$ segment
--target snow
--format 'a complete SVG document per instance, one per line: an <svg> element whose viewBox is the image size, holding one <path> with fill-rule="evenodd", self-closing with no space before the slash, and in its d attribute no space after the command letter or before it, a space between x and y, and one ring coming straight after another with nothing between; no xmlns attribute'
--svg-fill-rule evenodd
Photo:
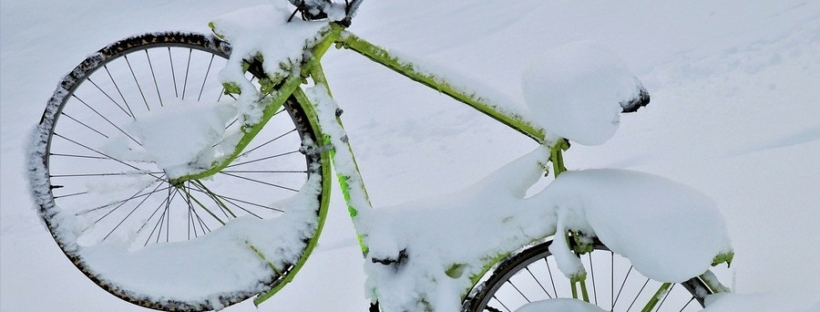
<svg viewBox="0 0 820 312"><path fill-rule="evenodd" d="M681 282L702 274L711 267L714 257L731 251L727 231L721 215L714 202L698 191L665 178L639 172L610 169L596 169L565 172L542 191L526 198L527 191L541 175L548 152L545 148L539 148L486 177L478 183L457 193L408 203L395 207L377 209L361 216L359 223L364 230L370 249L365 266L371 291L377 294L383 308L390 310L421 310L425 301L435 311L460 311L459 297L470 285L470 277L480 273L485 261L513 251L545 236L572 230L598 236L613 251L631 259L637 271L655 280L666 282ZM567 245L565 239L557 239L549 250L555 255L559 267L567 277L584 276L583 266ZM373 260L398 259L401 253L406 254L407 260L397 265L386 265ZM453 275L444 273L457 266L458 273Z"/></svg>
<svg viewBox="0 0 820 312"><path fill-rule="evenodd" d="M286 77L299 74L300 65L307 50L317 42L322 31L329 28L328 22L307 22L296 19L289 23L287 21L292 12L284 1L271 1L271 4L253 6L240 9L217 17L210 22L214 33L230 42L234 50L225 68L220 71L219 78L224 83L236 83L242 92L238 100L238 108L244 118L243 123L254 124L260 121L262 116L262 108L254 103L261 97L257 89L245 76L242 67L243 60L264 55L264 71L275 82Z"/></svg>
<svg viewBox="0 0 820 312"><path fill-rule="evenodd" d="M554 213L543 206L543 202L524 200L525 191L543 174L540 165L548 156L548 150L539 148L486 177L478 183L456 193L428 199L410 202L396 207L379 208L363 216L361 222L370 248L365 267L368 277L368 288L377 293L381 305L387 310L420 310L419 301L424 300L436 311L460 311L459 297L470 285L470 278L480 272L486 261L510 252L536 239L551 234L555 229ZM371 259L396 259L402 250L406 251L407 261L396 266L374 263ZM455 264L458 268L456 274L446 274Z"/></svg>
<svg viewBox="0 0 820 312"><path fill-rule="evenodd" d="M819 167L814 165L820 152L816 131L818 111L816 81L820 80L818 2L794 0L750 4L733 1L660 2L649 5L635 1L597 3L525 1L511 5L504 1L443 1L421 0L402 4L398 10L393 2L366 1L353 24L353 31L371 41L453 67L523 102L519 88L521 72L545 50L578 40L595 39L625 60L653 95L652 105L631 116L622 116L618 132L606 143L590 148L575 144L566 156L569 168L629 168L663 176L692 185L714 199L726 217L736 256L731 269L717 272L722 281L731 283L741 295L732 295L740 308L731 311L779 311L794 298L775 289L801 289L799 296L809 302L796 309L815 311L820 272L813 264L820 255L820 236L813 220L820 220ZM2 139L1 255L0 311L92 310L147 311L109 296L76 271L39 224L30 199L25 196L25 160L26 133L38 119L56 81L93 50L128 35L164 29L208 30L205 25L214 17L237 8L266 4L268 0L212 1L105 1L33 2L4 0L0 11ZM325 66L336 100L346 108L345 122L373 200L379 207L458 190L534 148L527 140L435 93L406 82L350 53L328 53ZM362 257L339 196L335 196L320 246L295 281L258 311L289 310L298 311L365 310L369 301L363 297ZM229 311L257 311L251 303L247 302L224 310ZM322 300L306 300L305 294L319 291Z"/></svg>
<svg viewBox="0 0 820 312"><path fill-rule="evenodd" d="M533 200L541 200L555 206L559 217L558 229L576 230L597 237L614 252L630 259L637 271L654 280L665 282L683 282L708 270L716 256L731 252L727 229L717 205L709 198L697 190L665 178L640 172L618 169L590 169L564 172L540 194L533 196ZM556 255L569 253L564 240L556 240L551 249L559 261L559 266L566 276L577 275L576 269L583 267L577 258L570 255L562 260ZM576 264L560 265L570 259L576 260ZM561 252L556 248L563 248L567 251Z"/></svg>
<svg viewBox="0 0 820 312"><path fill-rule="evenodd" d="M704 312L733 312L756 311L810 312L815 312L820 311L820 302L817 301L817 293L812 291L802 290L780 290L767 293L745 294L736 294L728 293L713 295L707 298L707 303Z"/></svg>
<svg viewBox="0 0 820 312"><path fill-rule="evenodd" d="M538 301L528 304L516 310L516 312L597 312L606 311L596 306L582 301L560 298L559 299Z"/></svg>
<svg viewBox="0 0 820 312"><path fill-rule="evenodd" d="M219 143L224 141L226 126L236 115L236 108L230 103L192 103L175 99L167 99L165 105L136 118L127 128L139 138L141 146L133 144L131 140L123 135L112 139L102 150L119 159L151 161L168 174L170 178L174 178L197 172L197 169L206 168L219 156L233 152L232 146L227 150L218 150Z"/></svg>
<svg viewBox="0 0 820 312"><path fill-rule="evenodd" d="M587 41L580 41L566 44L544 52L541 58L524 72L522 78L523 93L532 115L546 131L548 135L562 137L584 145L600 145L613 137L618 128L620 121L621 103L637 98L642 87L637 78L632 75L623 61L598 43ZM558 138L552 138L547 141L554 141Z"/></svg>
<svg viewBox="0 0 820 312"><path fill-rule="evenodd" d="M194 305L203 302L218 303L221 295L238 291L260 293L268 290L277 272L298 261L307 239L316 231L318 204L315 200L321 190L321 178L317 175L312 175L299 192L291 198L271 205L286 212L276 219L259 219L248 216L235 219L205 236L186 241L153 245L142 248L134 248L134 237L122 236L98 243L85 245L80 231L84 226L78 218L66 211L58 210L56 218L57 232L67 244L65 248L76 251L82 261L95 270L96 277L132 293L137 297L155 300L180 300Z"/></svg>

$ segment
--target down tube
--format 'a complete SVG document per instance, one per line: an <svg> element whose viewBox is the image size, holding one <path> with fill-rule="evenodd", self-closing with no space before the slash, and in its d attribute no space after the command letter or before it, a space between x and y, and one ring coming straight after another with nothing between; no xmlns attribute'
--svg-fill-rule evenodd
<svg viewBox="0 0 820 312"><path fill-rule="evenodd" d="M540 144L544 143L545 133L544 129L521 115L503 110L498 103L493 103L486 97L482 97L477 90L468 90L463 87L459 88L454 82L448 80L442 75L434 74L431 69L423 69L417 64L391 53L385 49L375 45L346 31L341 35L338 43L343 47L348 48L394 71L422 84L447 95L462 103L466 104L500 122L526 135Z"/></svg>

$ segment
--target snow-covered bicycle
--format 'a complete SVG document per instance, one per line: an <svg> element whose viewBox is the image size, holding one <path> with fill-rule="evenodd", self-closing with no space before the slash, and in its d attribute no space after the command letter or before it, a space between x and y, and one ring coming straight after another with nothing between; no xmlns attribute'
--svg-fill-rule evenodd
<svg viewBox="0 0 820 312"><path fill-rule="evenodd" d="M151 33L120 40L89 56L63 79L48 104L34 135L30 160L30 182L43 220L63 252L87 277L113 295L140 306L171 311L217 310L255 296L257 304L272 296L293 279L315 249L329 207L333 165L365 259L371 310L400 311L639 311L696 311L702 309L706 295L726 290L709 271L710 266L732 260L724 224L713 203L698 192L663 178L630 171L605 169L566 171L562 155L571 141L591 145L603 143L617 130L618 113L635 111L649 102L647 90L614 58L591 43L575 43L552 52L550 73L535 70L526 75L524 89L529 109L514 105L482 86L367 42L347 30L361 0L335 4L327 0L290 0L296 9L277 4L244 9L218 18L210 24L216 36L175 32ZM348 139L319 61L332 46L354 52L480 111L537 142L541 147L498 170L474 186L443 199L423 200L388 209L372 209ZM556 178L544 190L529 190L546 173Z"/></svg>

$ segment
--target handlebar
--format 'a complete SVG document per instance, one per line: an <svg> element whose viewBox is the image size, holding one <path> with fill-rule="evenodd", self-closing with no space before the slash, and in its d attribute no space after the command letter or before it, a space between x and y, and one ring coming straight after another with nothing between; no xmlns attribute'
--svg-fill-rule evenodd
<svg viewBox="0 0 820 312"><path fill-rule="evenodd" d="M346 27L350 26L352 19L355 15L362 0L345 0L343 8L341 3L337 4L329 0L287 0L297 8L287 21L290 22L297 13L301 13L302 20L317 20L330 19L337 22Z"/></svg>

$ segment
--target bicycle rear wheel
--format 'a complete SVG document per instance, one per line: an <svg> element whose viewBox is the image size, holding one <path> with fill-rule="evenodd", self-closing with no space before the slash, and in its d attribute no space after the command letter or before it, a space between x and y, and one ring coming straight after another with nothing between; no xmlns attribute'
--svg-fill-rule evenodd
<svg viewBox="0 0 820 312"><path fill-rule="evenodd" d="M588 290L589 302L607 311L699 311L703 309L703 299L712 292L703 281L696 277L679 284L673 284L665 291L659 291L663 283L646 278L634 269L628 259L615 254L595 238L594 251L580 256L588 275L585 283ZM558 298L573 298L570 281L558 269L554 258L548 249L552 240L528 248L500 263L489 278L473 290L464 303L464 311L482 312L515 311L527 303ZM647 303L654 297L661 299L653 306L647 307Z"/></svg>
<svg viewBox="0 0 820 312"><path fill-rule="evenodd" d="M201 150L194 158L206 163L226 152L218 148L232 136L219 133L240 133L241 122L230 110L230 94L226 96L217 76L232 51L229 44L207 35L167 32L132 37L107 46L85 60L63 79L48 104L35 134L30 161L30 180L41 216L63 253L93 282L119 298L147 308L178 311L198 311L218 309L244 300L278 285L305 256L320 225L318 221L324 209L323 156L302 153L304 145L316 142L317 134L304 110L292 96L236 160L213 177L173 184L167 163L174 153L196 143ZM257 243L247 228L260 227L254 220L277 220L263 232L278 237ZM278 255L261 254L254 244L269 244ZM204 112L211 126L202 128L205 122L189 115ZM147 147L150 136L161 137L159 147ZM291 212L294 198L308 211ZM264 73L249 71L249 76L261 77ZM156 122L139 124L148 118ZM213 141L192 142L205 138Z"/></svg>

